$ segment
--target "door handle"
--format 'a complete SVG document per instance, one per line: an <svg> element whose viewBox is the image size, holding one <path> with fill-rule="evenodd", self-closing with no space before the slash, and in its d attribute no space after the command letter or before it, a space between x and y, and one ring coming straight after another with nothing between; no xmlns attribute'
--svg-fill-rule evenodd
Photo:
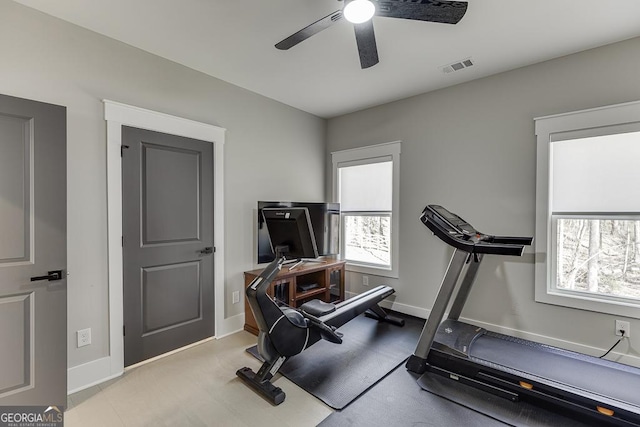
<svg viewBox="0 0 640 427"><path fill-rule="evenodd" d="M48 271L48 274L45 276L40 276L32 277L31 276L30 281L40 281L44 280L53 281L61 280L62 279L63 271L61 270L55 270L53 271Z"/></svg>
<svg viewBox="0 0 640 427"><path fill-rule="evenodd" d="M207 254L212 254L214 250L213 251L213 247L206 247L200 251L200 254L206 255Z"/></svg>

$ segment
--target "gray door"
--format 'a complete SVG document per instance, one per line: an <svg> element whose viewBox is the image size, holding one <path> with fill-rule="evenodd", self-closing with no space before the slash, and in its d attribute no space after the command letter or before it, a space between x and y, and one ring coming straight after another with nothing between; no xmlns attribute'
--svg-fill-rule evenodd
<svg viewBox="0 0 640 427"><path fill-rule="evenodd" d="M123 162L123 243L125 350L125 367L214 335L213 178L213 148L212 143L123 126Z"/></svg>
<svg viewBox="0 0 640 427"><path fill-rule="evenodd" d="M29 405L66 407L67 369L66 278L66 111L64 107L0 95L0 406ZM31 280L55 271L48 280Z"/></svg>

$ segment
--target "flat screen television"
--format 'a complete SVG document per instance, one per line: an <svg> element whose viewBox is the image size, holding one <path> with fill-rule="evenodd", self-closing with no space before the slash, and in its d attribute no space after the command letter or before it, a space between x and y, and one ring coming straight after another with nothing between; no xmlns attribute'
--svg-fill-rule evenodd
<svg viewBox="0 0 640 427"><path fill-rule="evenodd" d="M257 221L257 263L264 263L271 262L275 257L271 247L269 234L263 218L262 209L269 207L306 207L308 211L315 237L318 254L320 256L338 255L340 247L340 203L306 202L270 201L258 201L257 206L258 210Z"/></svg>
<svg viewBox="0 0 640 427"><path fill-rule="evenodd" d="M309 213L307 208L299 207L288 207L278 208L262 208L263 217L270 237L272 250L280 257L284 257L289 260L315 259L319 257L315 238L310 219Z"/></svg>

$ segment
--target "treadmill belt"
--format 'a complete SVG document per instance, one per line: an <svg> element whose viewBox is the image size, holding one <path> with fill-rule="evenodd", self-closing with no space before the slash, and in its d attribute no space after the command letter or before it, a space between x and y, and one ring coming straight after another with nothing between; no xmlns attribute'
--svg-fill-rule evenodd
<svg viewBox="0 0 640 427"><path fill-rule="evenodd" d="M586 391L640 407L640 369L556 348L533 342L499 334L490 332L476 339L471 347L470 354L471 359L487 366L499 365Z"/></svg>

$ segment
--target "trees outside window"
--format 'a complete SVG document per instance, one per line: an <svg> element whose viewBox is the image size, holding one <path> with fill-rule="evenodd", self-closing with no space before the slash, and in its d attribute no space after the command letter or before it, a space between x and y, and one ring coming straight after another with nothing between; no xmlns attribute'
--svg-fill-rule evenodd
<svg viewBox="0 0 640 427"><path fill-rule="evenodd" d="M390 213L376 215L364 215L344 214L345 259L371 264L386 266L391 265L391 217Z"/></svg>
<svg viewBox="0 0 640 427"><path fill-rule="evenodd" d="M640 220L618 219L560 218L557 221L557 261L556 282L559 289L640 300Z"/></svg>

